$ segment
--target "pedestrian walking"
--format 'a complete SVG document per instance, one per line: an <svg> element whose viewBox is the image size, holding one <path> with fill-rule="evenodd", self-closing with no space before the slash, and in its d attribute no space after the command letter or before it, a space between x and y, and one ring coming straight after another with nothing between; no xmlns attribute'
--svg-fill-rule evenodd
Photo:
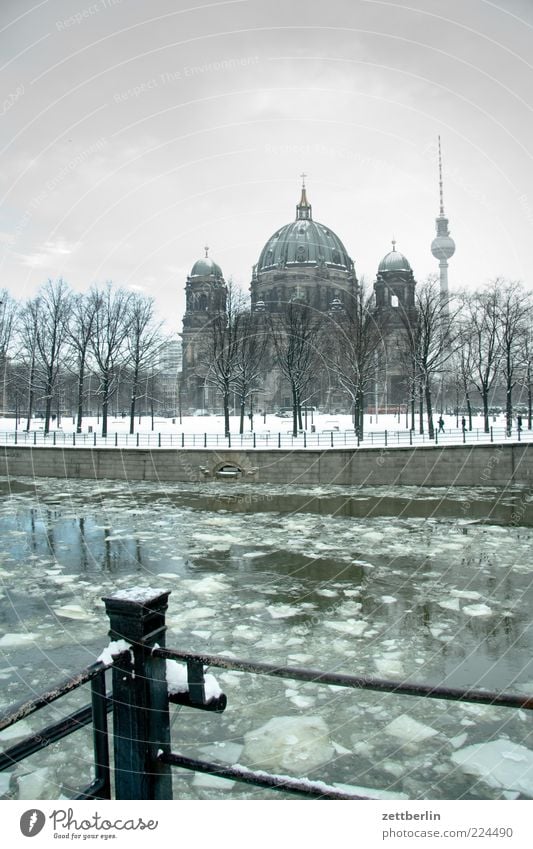
<svg viewBox="0 0 533 849"><path fill-rule="evenodd" d="M439 433L443 433L445 432L444 425L445 424L443 419L442 416L441 416L438 421L438 431Z"/></svg>

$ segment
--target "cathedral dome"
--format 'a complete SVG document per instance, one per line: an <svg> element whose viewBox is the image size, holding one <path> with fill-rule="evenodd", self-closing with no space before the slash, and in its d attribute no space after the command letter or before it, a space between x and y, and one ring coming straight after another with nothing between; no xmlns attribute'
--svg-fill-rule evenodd
<svg viewBox="0 0 533 849"><path fill-rule="evenodd" d="M261 252L256 269L257 273L283 268L288 268L325 266L342 271L352 271L353 263L339 237L327 227L312 220L311 207L307 200L305 187L303 187L301 200L297 207L297 215L296 220L278 229L269 239Z"/></svg>
<svg viewBox="0 0 533 849"><path fill-rule="evenodd" d="M378 267L378 273L389 272L411 272L412 270L409 262L403 254L395 249L395 242L393 242L393 250L384 256Z"/></svg>
<svg viewBox="0 0 533 849"><path fill-rule="evenodd" d="M218 278L222 278L223 274L220 266L207 256L207 248L206 250L206 256L200 259L195 262L190 273L190 277L202 277L213 276Z"/></svg>

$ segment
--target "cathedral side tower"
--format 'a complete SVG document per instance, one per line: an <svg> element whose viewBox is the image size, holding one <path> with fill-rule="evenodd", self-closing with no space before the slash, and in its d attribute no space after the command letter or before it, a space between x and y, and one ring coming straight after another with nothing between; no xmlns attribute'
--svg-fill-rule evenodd
<svg viewBox="0 0 533 849"><path fill-rule="evenodd" d="M217 314L226 309L227 288L221 268L208 256L209 248L205 247L205 256L195 262L187 278L185 290L186 294L186 309L183 320L182 342L183 346L182 387L182 403L185 408L202 409L211 404L210 388L206 382L206 369L202 354L211 321Z"/></svg>

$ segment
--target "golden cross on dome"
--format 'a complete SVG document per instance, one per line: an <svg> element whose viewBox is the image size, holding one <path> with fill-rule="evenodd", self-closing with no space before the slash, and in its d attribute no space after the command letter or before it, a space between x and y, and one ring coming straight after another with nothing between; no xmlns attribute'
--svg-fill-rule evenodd
<svg viewBox="0 0 533 849"><path fill-rule="evenodd" d="M300 175L302 179L302 188L305 188L305 179L308 175L305 173L303 173Z"/></svg>
<svg viewBox="0 0 533 849"><path fill-rule="evenodd" d="M392 242L392 247L393 251L396 251L396 241L393 237Z"/></svg>
<svg viewBox="0 0 533 849"><path fill-rule="evenodd" d="M205 254L205 258L209 258L208 257L209 246L205 245L207 246L204 246Z"/></svg>

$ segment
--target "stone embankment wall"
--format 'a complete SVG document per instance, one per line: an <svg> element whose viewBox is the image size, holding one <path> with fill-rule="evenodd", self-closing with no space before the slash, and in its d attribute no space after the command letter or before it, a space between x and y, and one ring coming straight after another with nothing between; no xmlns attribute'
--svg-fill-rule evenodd
<svg viewBox="0 0 533 849"><path fill-rule="evenodd" d="M183 450L153 449L4 447L0 448L0 475L12 477L25 476L67 478L163 481L203 481L238 480L242 482L313 485L335 484L346 485L503 486L510 484L533 485L533 446L517 443L503 445L459 446L380 449L287 451L283 450L216 450L197 449Z"/></svg>

